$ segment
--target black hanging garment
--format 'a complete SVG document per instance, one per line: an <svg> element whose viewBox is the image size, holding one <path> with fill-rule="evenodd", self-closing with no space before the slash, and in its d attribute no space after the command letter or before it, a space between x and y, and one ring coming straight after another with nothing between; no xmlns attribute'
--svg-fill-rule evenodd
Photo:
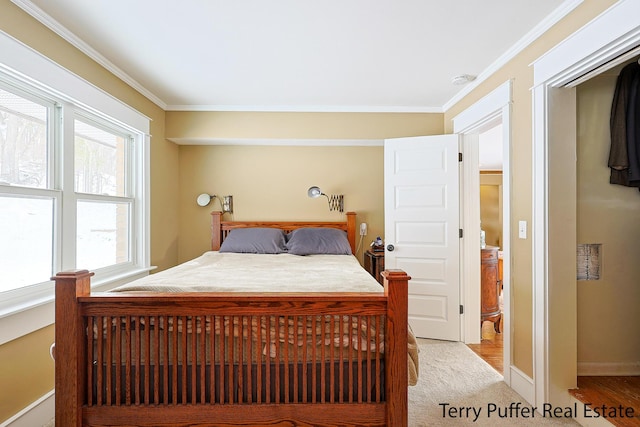
<svg viewBox="0 0 640 427"><path fill-rule="evenodd" d="M640 64L633 62L624 67L621 71L617 79L612 105L610 122L611 144L608 165L611 171L610 183L632 187L640 187Z"/></svg>

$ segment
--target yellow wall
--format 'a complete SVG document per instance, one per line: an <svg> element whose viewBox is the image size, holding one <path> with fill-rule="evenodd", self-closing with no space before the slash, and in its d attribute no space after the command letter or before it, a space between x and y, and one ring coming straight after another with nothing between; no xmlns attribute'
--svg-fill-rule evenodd
<svg viewBox="0 0 640 427"><path fill-rule="evenodd" d="M326 199L309 199L305 193L310 186L317 185L327 194L343 194L345 198L345 210L358 212L357 223L367 222L369 226L368 234L363 241L363 246L367 245L377 236L384 236L383 197L383 146L224 146L180 146L180 232L179 259L184 262L210 248L208 229L211 210L221 210L218 201L203 209L195 204L195 197L201 193L234 196L234 220L284 220L288 219L329 220L341 219L341 214L329 211ZM167 138L270 138L275 140L298 139L362 139L379 140L392 137L439 134L443 132L442 114L286 113L205 113L167 112ZM362 250L358 254L362 261Z"/></svg>
<svg viewBox="0 0 640 427"><path fill-rule="evenodd" d="M616 81L621 65L578 86L577 91L578 128L577 147L577 172L578 176L577 201L577 243L601 243L601 280L577 281L578 315L578 363L609 363L636 364L640 362L640 335L637 330L640 321L638 276L640 278L640 265L638 258L640 243L640 229L637 224L640 207L640 193L638 189L609 184L610 171L607 165L610 144L609 121L612 99Z"/></svg>
<svg viewBox="0 0 640 427"><path fill-rule="evenodd" d="M550 49L590 21L616 2L615 0L584 0L579 6L476 88L459 102L445 112L445 132L452 132L452 119L458 114L508 80L513 82L512 92L511 151L511 233L517 233L517 222L524 219L530 225L532 218L532 109L531 88L533 84L533 70L530 64ZM524 373L533 378L532 335L533 322L532 279L532 239L518 239L516 234L511 235L511 260L509 260L511 269L512 349L512 363Z"/></svg>
<svg viewBox="0 0 640 427"><path fill-rule="evenodd" d="M2 387L0 387L0 420L5 420L53 389L54 377L54 363L50 356L49 350L51 344L54 340L54 326L49 326L17 339L7 344L0 346L0 377L2 381Z"/></svg>
<svg viewBox="0 0 640 427"><path fill-rule="evenodd" d="M195 200L198 193L207 192L223 195L230 194L234 196L234 220L344 220L344 215L338 212L330 212L326 198L312 199L307 196L307 188L317 184L326 194L343 194L345 198L345 211L357 211L357 223L365 222L369 223L369 232L362 243L367 246L376 235L383 236L383 174L378 166L382 163L383 147L280 147L248 146L185 146L180 149L180 179L183 190L180 198L181 220L179 255L181 260L188 260L210 249L209 223L211 210L221 210L218 201L205 208L196 205Z"/></svg>
<svg viewBox="0 0 640 427"><path fill-rule="evenodd" d="M178 198L178 146L164 139L164 111L32 18L9 0L0 0L0 30L19 40L151 118L151 263L163 269L176 265L178 257L178 208L176 202ZM48 349L53 340L53 327L48 327L0 346L0 376L5 386L0 388L0 422L9 418L53 388L53 365L48 354ZM6 387L7 382L13 386Z"/></svg>

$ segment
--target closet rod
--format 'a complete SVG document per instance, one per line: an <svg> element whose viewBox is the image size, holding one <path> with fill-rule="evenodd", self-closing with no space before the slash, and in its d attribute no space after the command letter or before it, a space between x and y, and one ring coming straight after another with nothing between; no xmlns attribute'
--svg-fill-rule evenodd
<svg viewBox="0 0 640 427"><path fill-rule="evenodd" d="M640 53L640 45L602 64L590 71L566 84L563 86L569 88L574 87L590 79L595 76L604 72L618 65L627 61ZM640 57L638 61L640 64Z"/></svg>

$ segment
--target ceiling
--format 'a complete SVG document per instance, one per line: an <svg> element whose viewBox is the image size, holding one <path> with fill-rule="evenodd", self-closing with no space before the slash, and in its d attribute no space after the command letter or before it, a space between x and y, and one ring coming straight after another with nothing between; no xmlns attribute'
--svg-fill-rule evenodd
<svg viewBox="0 0 640 427"><path fill-rule="evenodd" d="M91 0L11 0L88 54L165 110L274 111L440 112L529 43L578 4L579 0L306 0ZM475 81L466 85L452 85L452 77L463 74L478 76Z"/></svg>

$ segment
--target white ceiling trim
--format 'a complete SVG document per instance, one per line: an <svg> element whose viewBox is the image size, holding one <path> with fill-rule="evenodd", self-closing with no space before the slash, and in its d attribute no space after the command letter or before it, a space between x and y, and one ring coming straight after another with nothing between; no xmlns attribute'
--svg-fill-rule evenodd
<svg viewBox="0 0 640 427"><path fill-rule="evenodd" d="M15 4L41 23L68 42L116 76L146 97L155 104L166 111L167 104L121 69L115 65L102 55L66 28L28 0L10 0Z"/></svg>
<svg viewBox="0 0 640 427"><path fill-rule="evenodd" d="M513 58L548 29L581 4L584 0L568 0L564 3L476 77L474 81L459 92L441 107L426 106L420 107L388 106L256 106L230 105L169 105L130 76L38 7L28 0L10 0L15 4L41 23L122 80L165 111L195 111L282 112L355 112L422 113L442 113L452 107Z"/></svg>
<svg viewBox="0 0 640 427"><path fill-rule="evenodd" d="M321 106L255 106L233 105L168 105L165 110L168 111L202 111L225 112L341 112L348 113L352 112L357 113L444 113L443 107L430 107L426 106L422 107L402 106L333 106L329 105Z"/></svg>
<svg viewBox="0 0 640 427"><path fill-rule="evenodd" d="M551 14L530 31L503 54L487 68L477 76L473 82L460 91L442 106L443 111L447 111L507 63L548 30L582 3L585 0L567 0Z"/></svg>
<svg viewBox="0 0 640 427"><path fill-rule="evenodd" d="M384 139L314 139L260 138L166 138L179 145L233 145L237 146L241 145L264 146L384 146Z"/></svg>

